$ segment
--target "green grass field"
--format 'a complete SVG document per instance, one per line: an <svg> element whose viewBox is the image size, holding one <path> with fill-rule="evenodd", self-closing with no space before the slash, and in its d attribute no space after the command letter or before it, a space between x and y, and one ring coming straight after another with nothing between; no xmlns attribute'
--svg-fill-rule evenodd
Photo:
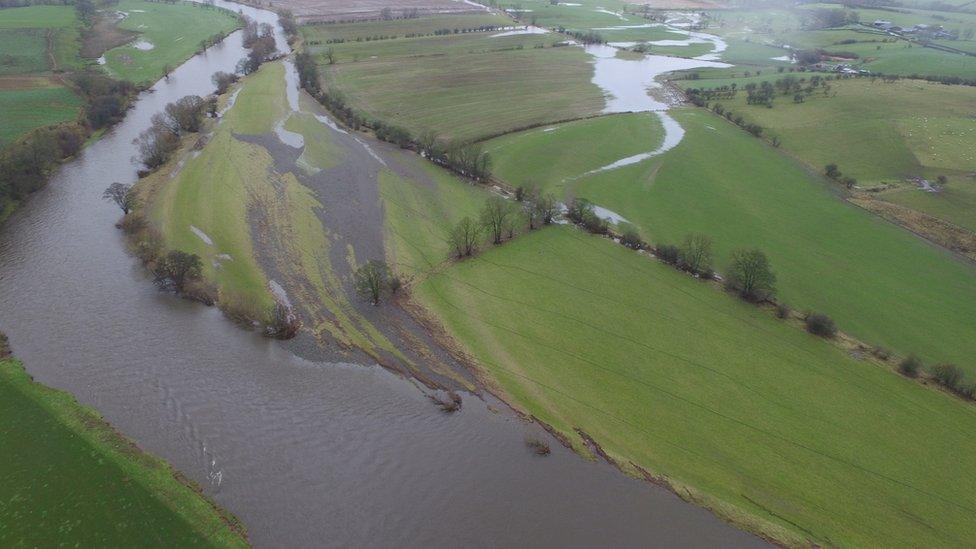
<svg viewBox="0 0 976 549"><path fill-rule="evenodd" d="M386 21L374 21L367 24L359 23L316 24L301 26L301 34L307 43L325 42L327 40L342 40L351 41L371 39L375 37L393 37L404 38L407 34L416 35L425 35L444 30L461 31L486 26L510 26L514 24L511 19L499 14L481 14L439 15L414 19L398 19Z"/></svg>
<svg viewBox="0 0 976 549"><path fill-rule="evenodd" d="M589 55L579 48L525 48L502 51L497 50L554 38L545 36L516 36L492 38L485 32L470 35L382 41L374 43L383 48L396 48L396 52L388 54L374 49L375 58L327 66L326 82L345 95L351 105L376 118L403 126L415 132L432 129L443 135L468 139L482 137L526 126L599 113L604 105L603 93L591 82L592 68ZM398 56L404 51L414 51L414 56ZM486 44L496 51L479 50ZM502 97L510 97L511 101L498 101Z"/></svg>
<svg viewBox="0 0 976 549"><path fill-rule="evenodd" d="M264 148L235 138L232 133L259 134L271 131L278 118L285 114L284 69L280 63L266 64L247 80L233 108L228 112L199 156L187 159L176 178L170 180L169 169L152 174L144 186L158 193L151 201L151 218L164 235L167 247L197 254L203 259L206 277L217 284L222 300L246 303L256 311L269 311L273 303L266 276L256 262L247 212L254 199L279 179L272 171L272 158ZM193 228L203 232L213 242L209 245Z"/></svg>
<svg viewBox="0 0 976 549"><path fill-rule="evenodd" d="M872 43L861 43L833 46L825 48L828 52L835 51L851 52L860 55L860 60L853 64L875 73L909 76L913 75L932 76L954 76L972 79L976 74L976 57L946 52L900 41L893 43L878 44Z"/></svg>
<svg viewBox="0 0 976 549"><path fill-rule="evenodd" d="M35 128L75 120L83 103L81 99L49 73L53 70L73 70L80 66L78 51L79 24L73 6L31 6L20 8L0 9L0 147L20 138Z"/></svg>
<svg viewBox="0 0 976 549"><path fill-rule="evenodd" d="M639 113L607 116L525 131L496 138L485 143L485 150L492 154L494 175L515 186L534 187L552 192L562 198L578 179L586 173L608 165L620 159L652 151L658 148L663 140L664 132L659 118L654 113ZM593 139L598 139L602 146L593 146Z"/></svg>
<svg viewBox="0 0 976 549"><path fill-rule="evenodd" d="M0 28L8 29L19 28L62 28L73 26L76 21L76 13L73 6L39 5L24 7L0 9Z"/></svg>
<svg viewBox="0 0 976 549"><path fill-rule="evenodd" d="M768 254L779 278L779 296L796 309L821 311L833 316L841 329L872 344L881 345L905 354L916 353L928 360L953 361L976 377L976 341L967 336L976 324L976 281L972 267L905 231L842 202L824 184L783 154L706 111L678 109L671 114L687 130L681 145L662 156L631 166L583 178L572 188L574 193L612 210L639 226L644 237L654 243L679 242L687 233L702 232L714 238L720 273L732 249L759 246ZM508 170L528 172L542 168L528 157L522 167L512 166ZM508 162L501 153L495 155L499 166ZM589 140L610 140L590 135ZM560 139L558 130L551 138ZM566 142L563 147L579 146Z"/></svg>
<svg viewBox="0 0 976 549"><path fill-rule="evenodd" d="M637 465L668 479L683 496L711 508L740 525L797 545L803 539L838 546L963 546L969 543L975 506L976 444L968 434L976 427L976 408L869 363L855 361L825 342L666 266L607 241L564 226L537 231L431 276L414 293L433 311L515 404L556 428L582 449L578 428L592 437L625 469L634 472Z"/></svg>
<svg viewBox="0 0 976 549"><path fill-rule="evenodd" d="M47 29L25 29L21 28L9 29L0 29L0 71L0 76L4 75L25 74L45 72L50 68L47 56ZM0 16L4 15L0 10Z"/></svg>
<svg viewBox="0 0 976 549"><path fill-rule="evenodd" d="M802 160L813 170L820 171L829 163L836 163L845 175L855 177L862 187L872 187L883 183L898 187L893 191L879 196L968 228L976 226L971 207L974 203L969 175L976 163L976 126L958 114L969 112L976 114L976 89L966 86L947 86L919 81L904 80L890 84L860 78L831 82L833 98L815 94L799 105L789 97L777 97L772 109L756 105L747 105L743 92L734 101L722 100L723 104L781 139L781 147ZM930 196L905 178L918 176L934 181L941 175L954 182L945 193ZM680 81L683 87L711 87L727 85L729 81ZM754 78L734 80L741 88ZM808 73L795 76L809 78Z"/></svg>
<svg viewBox="0 0 976 549"><path fill-rule="evenodd" d="M201 546L242 547L248 546L237 518L219 510L193 488L177 478L177 474L168 464L143 452L107 424L94 410L80 405L68 394L45 387L32 381L18 361L8 359L0 361L0 433L4 447L0 472L0 545L11 547L78 545L85 546Z"/></svg>
<svg viewBox="0 0 976 549"><path fill-rule="evenodd" d="M128 14L117 26L121 28L139 33L137 40L152 44L152 49L143 51L130 44L112 49L105 53L106 62L105 67L112 76L141 84L150 84L162 76L166 66L174 68L198 51L203 40L221 32L229 33L240 25L238 19L228 11L216 9L206 9L193 2L182 2L171 4L138 0L122 0L115 8Z"/></svg>
<svg viewBox="0 0 976 549"><path fill-rule="evenodd" d="M16 140L33 129L75 119L82 105L82 100L71 90L65 87L50 84L43 87L10 90L0 89L0 146Z"/></svg>

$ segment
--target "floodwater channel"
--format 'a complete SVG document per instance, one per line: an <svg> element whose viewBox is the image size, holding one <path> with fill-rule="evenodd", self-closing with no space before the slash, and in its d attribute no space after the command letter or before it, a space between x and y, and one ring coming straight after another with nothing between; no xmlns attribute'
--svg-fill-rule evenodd
<svg viewBox="0 0 976 549"><path fill-rule="evenodd" d="M321 547L326 546L758 546L764 543L654 485L626 477L605 463L588 462L550 439L553 455L537 458L523 442L527 435L549 437L538 426L521 421L503 403L465 395L463 410L452 415L440 412L416 384L377 366L311 362L296 357L279 344L238 328L217 311L157 290L137 260L126 253L122 235L114 226L120 211L100 198L109 183L136 180L133 140L165 104L186 95L211 93L211 73L232 70L244 53L238 31L221 44L187 61L140 97L124 121L61 168L0 230L0 329L9 335L15 352L38 382L71 392L148 451L162 457L203 486L205 492L244 521L255 546ZM263 22L276 22L274 13L217 0L219 4ZM286 43L278 29L279 48Z"/></svg>

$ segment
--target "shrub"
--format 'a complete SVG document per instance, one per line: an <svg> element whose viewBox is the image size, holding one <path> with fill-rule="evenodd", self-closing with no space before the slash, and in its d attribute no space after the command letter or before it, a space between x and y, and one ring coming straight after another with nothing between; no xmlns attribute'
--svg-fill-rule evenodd
<svg viewBox="0 0 976 549"><path fill-rule="evenodd" d="M957 391L960 389L960 385L963 379L963 371L954 365L947 363L941 363L931 367L931 373L936 382L950 390Z"/></svg>
<svg viewBox="0 0 976 549"><path fill-rule="evenodd" d="M264 332L266 336L284 340L290 339L296 336L300 327L300 322L290 307L277 301L272 307L269 317L270 321L266 327Z"/></svg>
<svg viewBox="0 0 976 549"><path fill-rule="evenodd" d="M913 378L917 377L922 367L922 363L920 359L913 355L910 355L898 364L898 371L902 374L908 377Z"/></svg>
<svg viewBox="0 0 976 549"><path fill-rule="evenodd" d="M460 410L462 402L462 399L460 395L454 391L449 390L447 391L439 391L430 397L438 407L440 407L442 411L449 413Z"/></svg>
<svg viewBox="0 0 976 549"><path fill-rule="evenodd" d="M872 354L877 358L883 361L888 361L891 356L891 352L886 348L879 346L875 346L872 350Z"/></svg>
<svg viewBox="0 0 976 549"><path fill-rule="evenodd" d="M776 316L781 319L785 319L789 317L791 311L788 305L784 303L779 303L776 307Z"/></svg>
<svg viewBox="0 0 976 549"><path fill-rule="evenodd" d="M670 265L675 265L679 262L680 253L677 246L669 244L661 244L656 247L655 251L655 255L661 259L661 260Z"/></svg>
<svg viewBox="0 0 976 549"><path fill-rule="evenodd" d="M9 341L7 337L4 333L0 332L0 360L11 356L11 350L9 345Z"/></svg>
<svg viewBox="0 0 976 549"><path fill-rule="evenodd" d="M551 451L549 444L544 440L534 436L530 436L526 438L526 443L536 455L542 456L549 455Z"/></svg>
<svg viewBox="0 0 976 549"><path fill-rule="evenodd" d="M637 230L633 225L625 224L620 227L622 232L621 241L620 239L621 244L631 249L638 250L643 247L643 243Z"/></svg>
<svg viewBox="0 0 976 549"><path fill-rule="evenodd" d="M834 321L827 315L820 313L809 313L805 320L807 331L815 335L826 338L831 338L835 336L837 331Z"/></svg>

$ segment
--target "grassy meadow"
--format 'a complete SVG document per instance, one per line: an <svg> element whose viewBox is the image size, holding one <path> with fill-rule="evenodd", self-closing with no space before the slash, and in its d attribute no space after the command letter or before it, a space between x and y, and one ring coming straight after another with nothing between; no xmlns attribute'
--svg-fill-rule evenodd
<svg viewBox="0 0 976 549"><path fill-rule="evenodd" d="M780 298L796 309L826 312L836 320L840 328L865 341L906 354L915 352L929 361L952 361L976 377L976 341L966 335L976 326L976 283L973 267L903 230L840 201L823 182L788 157L710 113L700 110L673 110L672 115L687 131L681 144L664 155L630 166L577 179L570 192L613 210L639 227L645 239L655 243L680 242L688 233L701 232L714 238L719 273L733 249L759 246L767 253L777 274ZM521 163L508 165L509 173L530 173L546 165L526 156ZM499 151L495 153L497 166L511 162ZM549 145L554 148L581 146L569 143ZM558 141L562 135L556 130L550 138Z"/></svg>
<svg viewBox="0 0 976 549"><path fill-rule="evenodd" d="M976 501L973 482L976 448L967 433L976 427L976 408L870 363L853 360L838 349L747 304L661 264L607 241L564 226L539 230L430 275L414 292L475 358L495 387L521 408L556 428L586 453L579 430L594 438L624 469L639 475L639 467L670 482L681 495L712 509L741 526L798 546L804 541L843 546L961 546L968 543Z"/></svg>
<svg viewBox="0 0 976 549"><path fill-rule="evenodd" d="M415 36L447 31L459 32L484 26L510 26L514 24L510 18L496 13L483 13L484 14L437 15L414 19L397 19L386 21L373 21L367 24L359 23L339 23L303 25L300 29L302 36L306 43L311 45L328 41L371 41L375 38L404 38L408 35Z"/></svg>
<svg viewBox="0 0 976 549"><path fill-rule="evenodd" d="M814 171L822 171L827 164L836 163L845 175L856 178L862 188L891 187L888 191L877 193L875 197L898 203L975 231L973 180L971 174L976 161L976 127L959 113L976 114L976 89L966 86L950 86L914 80L902 80L890 83L864 78L833 81L830 98L817 93L797 105L790 97L778 96L772 108L747 104L743 91L732 101L722 100L722 104L765 128L768 135L780 137L782 148L803 161ZM928 193L906 178L923 177L935 183L941 175L949 181L942 193ZM681 86L707 88L737 82L740 89L754 78L726 81L680 81ZM806 73L795 76L810 78Z"/></svg>
<svg viewBox="0 0 976 549"><path fill-rule="evenodd" d="M656 150L664 139L664 131L658 116L652 113L634 113L599 117L529 130L499 137L485 142L485 150L493 156L493 175L513 185L553 192L561 199L582 175L610 164L620 159ZM593 146L593 139L599 139L602 146Z"/></svg>
<svg viewBox="0 0 976 549"><path fill-rule="evenodd" d="M10 358L0 360L0 434L4 447L0 473L0 545L11 547L76 545L93 546L204 546L247 547L242 527L236 518L218 509L192 486L187 485L168 464L142 451L103 420L94 410L80 405L69 395L33 382L20 363Z"/></svg>
<svg viewBox="0 0 976 549"><path fill-rule="evenodd" d="M76 119L83 101L51 71L77 68L80 62L78 55L79 24L73 6L31 6L27 7L0 9L0 147L20 138L36 128Z"/></svg>
<svg viewBox="0 0 976 549"><path fill-rule="evenodd" d="M284 94L284 68L279 62L265 65L246 81L233 108L227 113L200 154L186 159L182 167L177 163L150 176L142 187L150 194L150 218L163 234L167 247L197 254L203 259L205 275L218 286L221 300L239 302L259 311L269 311L273 304L266 277L256 261L247 214L256 195L280 179L273 171L273 159L263 147L236 139L232 133L261 134L271 131L278 118L284 116L286 106ZM198 232L210 239L209 244Z"/></svg>
<svg viewBox="0 0 976 549"><path fill-rule="evenodd" d="M230 12L222 9L207 9L194 2L180 2L172 4L139 0L121 0L115 9L128 15L118 23L118 28L138 33L135 43L146 42L153 45L152 49L142 51L130 43L105 52L106 68L110 75L139 84L150 84L163 76L165 67L174 68L199 50L202 41L220 32L229 33L241 25L238 18Z"/></svg>
<svg viewBox="0 0 976 549"><path fill-rule="evenodd" d="M327 85L345 96L352 106L376 118L403 126L414 132L433 129L445 136L473 139L532 125L598 113L604 106L602 91L590 82L593 69L588 55L579 48L553 48L552 44L563 39L555 35L524 35L496 37L490 32L350 43L313 47L318 54L331 48L336 57L336 65L323 65ZM499 97L510 97L512 101L499 101Z"/></svg>

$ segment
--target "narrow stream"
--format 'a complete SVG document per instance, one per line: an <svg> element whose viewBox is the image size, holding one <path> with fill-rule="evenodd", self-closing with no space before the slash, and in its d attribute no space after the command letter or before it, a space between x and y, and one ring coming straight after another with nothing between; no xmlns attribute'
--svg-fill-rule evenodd
<svg viewBox="0 0 976 549"><path fill-rule="evenodd" d="M137 260L126 254L121 234L113 225L120 212L99 197L108 183L136 180L133 140L165 104L186 95L211 93L210 75L217 70L232 71L244 52L239 31L216 47L193 58L141 96L124 121L66 165L0 229L0 325L30 373L40 382L72 392L83 404L92 405L123 432L200 483L208 494L245 521L255 546L688 546L758 546L762 540L734 529L708 513L655 486L627 478L604 463L589 463L553 442L553 456L534 457L523 441L527 433L540 435L538 427L520 422L503 404L467 396L460 414L442 414L414 384L375 366L313 363L295 357L278 344L237 328L217 311L156 291ZM275 22L275 14L218 0L216 4L240 11L261 22Z"/></svg>

